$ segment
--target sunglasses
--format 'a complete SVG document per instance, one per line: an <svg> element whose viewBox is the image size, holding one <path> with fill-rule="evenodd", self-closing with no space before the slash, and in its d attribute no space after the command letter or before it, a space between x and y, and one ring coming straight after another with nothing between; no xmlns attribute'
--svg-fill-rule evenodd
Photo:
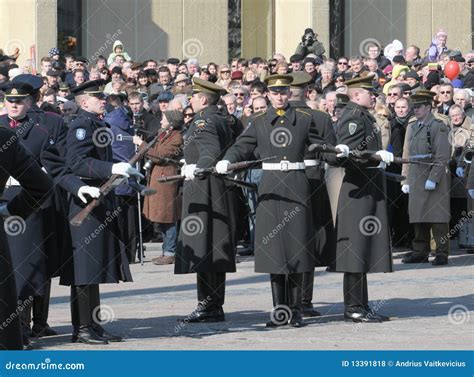
<svg viewBox="0 0 474 377"><path fill-rule="evenodd" d="M348 65L348 63L346 62L338 62L338 65Z"/></svg>
<svg viewBox="0 0 474 377"><path fill-rule="evenodd" d="M244 97L246 95L243 93L234 93L233 92L234 96L240 97Z"/></svg>
<svg viewBox="0 0 474 377"><path fill-rule="evenodd" d="M185 112L184 117L192 117L196 114L192 113L186 113Z"/></svg>
<svg viewBox="0 0 474 377"><path fill-rule="evenodd" d="M231 72L229 71L225 70L227 71L222 71L220 72L224 74L228 74Z"/></svg>
<svg viewBox="0 0 474 377"><path fill-rule="evenodd" d="M388 93L388 96L399 96L399 94L397 93Z"/></svg>
<svg viewBox="0 0 474 377"><path fill-rule="evenodd" d="M449 91L440 91L440 94L450 94L453 92Z"/></svg>

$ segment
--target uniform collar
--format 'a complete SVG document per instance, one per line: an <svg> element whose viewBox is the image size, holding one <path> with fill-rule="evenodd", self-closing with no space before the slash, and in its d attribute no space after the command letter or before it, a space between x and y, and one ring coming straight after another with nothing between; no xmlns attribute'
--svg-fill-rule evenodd
<svg viewBox="0 0 474 377"><path fill-rule="evenodd" d="M295 109L289 105L288 104L284 110L285 111L284 115L279 115L278 116L277 111L279 111L272 106L269 107L267 111L267 119L274 125L278 118L286 118L290 123L291 124L295 125L296 116Z"/></svg>

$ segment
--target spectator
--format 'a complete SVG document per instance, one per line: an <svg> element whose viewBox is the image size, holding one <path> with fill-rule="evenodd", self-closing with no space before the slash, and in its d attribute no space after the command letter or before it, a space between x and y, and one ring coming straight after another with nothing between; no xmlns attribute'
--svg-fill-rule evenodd
<svg viewBox="0 0 474 377"><path fill-rule="evenodd" d="M448 49L446 45L447 39L447 33L442 29L440 29L437 33L435 37L433 39L428 50L427 55L428 60L432 62L438 61L439 58L441 54L445 53Z"/></svg>
<svg viewBox="0 0 474 377"><path fill-rule="evenodd" d="M369 45L368 50L368 55L370 59L374 59L379 69L382 70L389 65L390 65L390 60L385 57L381 55L381 51L379 45L378 45L374 43L374 44Z"/></svg>
<svg viewBox="0 0 474 377"><path fill-rule="evenodd" d="M47 76L47 72L51 70L52 68L52 59L49 57L43 57L40 62L41 66L40 68L41 70L40 75L44 77Z"/></svg>
<svg viewBox="0 0 474 377"><path fill-rule="evenodd" d="M347 72L351 74L350 75L349 78L353 78L360 77L361 75L364 71L363 59L359 56L354 56L356 57L351 57L350 62L350 70Z"/></svg>
<svg viewBox="0 0 474 377"><path fill-rule="evenodd" d="M325 49L322 43L317 40L317 34L310 28L306 28L303 35L302 40L298 45L296 49L295 54L300 55L304 58L309 54L314 54L317 56L321 57L325 54Z"/></svg>
<svg viewBox="0 0 474 377"><path fill-rule="evenodd" d="M119 40L116 40L113 44L113 52L109 54L109 56L107 60L107 62L110 66L113 62L116 62L116 56L118 55L122 56L124 60L128 61L132 60L128 53L124 51L123 43Z"/></svg>
<svg viewBox="0 0 474 377"><path fill-rule="evenodd" d="M122 71L120 67L114 67L111 72L111 81L107 84L106 85L104 89L104 93L111 94L115 91L117 94L120 90L117 90L123 82L123 80ZM118 86L116 85L119 84Z"/></svg>
<svg viewBox="0 0 474 377"><path fill-rule="evenodd" d="M437 112L444 115L448 115L450 107L454 104L453 98L454 94L454 89L452 85L450 84L442 84L439 86L438 99L440 103L440 104L437 109Z"/></svg>
<svg viewBox="0 0 474 377"><path fill-rule="evenodd" d="M188 60L186 65L187 67L187 72L191 78L197 73L198 73L199 67L199 65L198 60L193 58Z"/></svg>
<svg viewBox="0 0 474 377"><path fill-rule="evenodd" d="M404 58L405 58L406 63L410 65L411 64L416 60L420 58L420 48L414 45L409 45L411 46L408 46L405 52Z"/></svg>
<svg viewBox="0 0 474 377"><path fill-rule="evenodd" d="M295 54L290 57L291 71L291 72L295 72L300 71L302 67L301 65L303 58L302 56L298 54Z"/></svg>
<svg viewBox="0 0 474 377"><path fill-rule="evenodd" d="M465 89L458 89L454 94L453 98L453 102L458 105L462 108L466 116L472 119L474 116L474 110L471 101L471 96L469 91Z"/></svg>
<svg viewBox="0 0 474 377"><path fill-rule="evenodd" d="M223 88L228 89L227 88L231 81L231 72L229 66L226 64L222 64L224 65L219 66L218 79L216 83L218 85L222 86Z"/></svg>
<svg viewBox="0 0 474 377"><path fill-rule="evenodd" d="M148 186L158 192L153 198L145 198L143 213L147 219L157 225L155 229L163 234L163 255L153 259L153 263L159 265L170 264L174 263L176 249L177 235L177 223L181 216L181 207L179 199L179 182L169 184L159 183L157 177L176 175L178 172L178 167L172 163L166 163L162 158L168 158L179 161L182 151L183 137L181 131L184 121L183 114L179 111L164 111L161 122L161 132L158 141L147 156L154 164L149 179Z"/></svg>
<svg viewBox="0 0 474 377"><path fill-rule="evenodd" d="M172 80L171 73L168 67L164 66L163 66L158 69L158 82L153 84L149 86L149 92L150 96L152 96L156 94L159 95L164 92L171 90L172 86L171 81Z"/></svg>
<svg viewBox="0 0 474 377"><path fill-rule="evenodd" d="M227 110L230 115L235 115L235 114L237 103L235 95L231 94L227 94L222 97L222 99L226 106Z"/></svg>

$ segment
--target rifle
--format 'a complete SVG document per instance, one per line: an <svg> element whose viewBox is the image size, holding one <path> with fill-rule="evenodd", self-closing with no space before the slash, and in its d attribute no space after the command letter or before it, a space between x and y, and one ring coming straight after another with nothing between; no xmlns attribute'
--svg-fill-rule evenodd
<svg viewBox="0 0 474 377"><path fill-rule="evenodd" d="M70 222L73 226L77 226L81 225L86 218L92 211L95 208L99 205L100 198L94 198L91 202L76 215L73 218ZM140 146L137 153L127 162L133 166L144 157L149 150L155 145L158 139L159 135L157 135L148 143L144 141ZM101 196L105 196L109 194L113 189L123 182L124 178L123 176L117 174L113 174L100 188Z"/></svg>
<svg viewBox="0 0 474 377"><path fill-rule="evenodd" d="M245 161L229 164L227 170L230 171L237 172L245 170L255 165L263 162L268 160L276 158L276 156L272 156L256 160ZM185 179L180 175L174 175L172 176L166 176L158 178L158 182L163 183L172 183L180 181ZM214 166L210 168L196 169L195 174L196 177L201 177L212 174L217 174ZM253 189L253 185L246 182L234 179L227 177L226 180L231 181L238 185L242 186L246 188Z"/></svg>
<svg viewBox="0 0 474 377"><path fill-rule="evenodd" d="M435 166L444 166L441 164L428 161L433 159L433 154L421 154L419 155L410 156L409 158L395 157L393 163L400 164L415 164ZM349 153L349 157L355 159L360 159L376 161L382 162L381 156L377 155L376 156L376 152L367 150L362 151L356 150L351 150ZM325 144L311 144L308 148L309 152L316 151L316 152L331 153L336 154L341 152L338 149L332 146Z"/></svg>

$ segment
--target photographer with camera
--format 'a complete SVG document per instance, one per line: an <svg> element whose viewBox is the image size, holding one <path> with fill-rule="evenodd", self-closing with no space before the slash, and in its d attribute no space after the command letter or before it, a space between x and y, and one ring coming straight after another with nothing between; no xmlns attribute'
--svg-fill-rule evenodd
<svg viewBox="0 0 474 377"><path fill-rule="evenodd" d="M304 58L309 54L314 54L322 58L323 54L325 53L325 49L322 43L317 40L317 36L311 28L306 28L303 37L302 35L302 40L298 45L296 49L295 54L300 55Z"/></svg>

